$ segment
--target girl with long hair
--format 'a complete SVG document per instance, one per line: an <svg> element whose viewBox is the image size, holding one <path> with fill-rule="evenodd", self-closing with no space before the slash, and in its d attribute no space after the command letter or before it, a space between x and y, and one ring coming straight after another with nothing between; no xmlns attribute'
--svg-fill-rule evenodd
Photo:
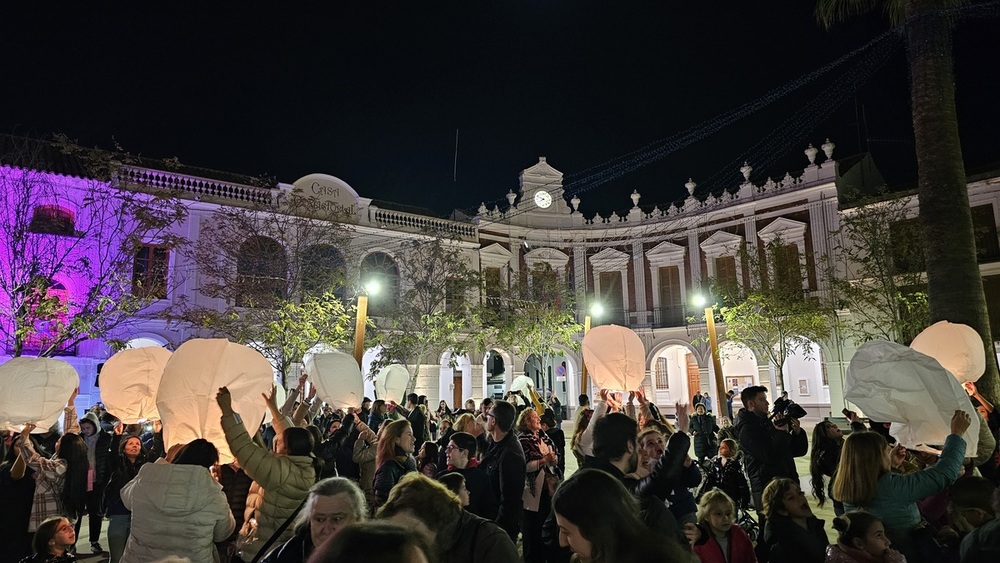
<svg viewBox="0 0 1000 563"><path fill-rule="evenodd" d="M18 445L20 454L25 463L35 471L34 477L36 482L28 531L33 532L46 520L55 516L64 516L75 522L85 512L88 484L89 464L86 445L83 438L77 432L79 428L75 407L70 406L64 410L65 422L67 431L56 443L54 455L48 459L44 458L35 451L29 435L36 427L32 422L25 425ZM71 405L76 393L70 401Z"/></svg>
<svg viewBox="0 0 1000 563"><path fill-rule="evenodd" d="M931 560L933 556L932 538L925 537L916 501L941 492L959 477L967 445L962 435L971 424L970 414L957 410L951 420L951 434L946 437L942 453L937 463L925 470L903 475L892 472L892 467L902 461L898 456L894 456L886 441L879 433L861 432L850 434L844 443L832 490L833 496L843 502L847 510L867 509L883 522L888 536L894 544L900 547L907 559L912 562Z"/></svg>
<svg viewBox="0 0 1000 563"><path fill-rule="evenodd" d="M110 521L107 531L110 555L110 563L118 563L124 551L131 527L131 513L123 504L120 495L121 489L138 474L139 470L145 463L155 460L158 455L151 452L145 447L139 437L135 435L124 436L124 424L118 424L115 428L112 442L114 457L112 458L111 477L104 494L105 513ZM154 425L154 431L158 436L162 428L158 420ZM162 437L153 441L162 449Z"/></svg>
<svg viewBox="0 0 1000 563"><path fill-rule="evenodd" d="M412 455L415 448L415 437L409 422L405 419L389 423L380 435L376 455L376 469L373 487L376 507L381 506L388 498L390 492L402 476L409 472L416 470L416 463Z"/></svg>
<svg viewBox="0 0 1000 563"><path fill-rule="evenodd" d="M823 420L815 426L812 435L810 457L810 469L812 492L820 507L823 507L828 496L832 493L833 481L840 458L844 440L844 435L839 426L828 420ZM853 432L862 432L866 430L853 411L845 411ZM845 513L843 503L839 500L832 497L835 515L839 516ZM826 477L830 478L829 482L824 481Z"/></svg>
<svg viewBox="0 0 1000 563"><path fill-rule="evenodd" d="M589 425L594 412L592 409L580 407L575 415L574 428L570 443L571 449L577 461L578 467L582 467L584 463L584 454L580 445L580 439Z"/></svg>
<svg viewBox="0 0 1000 563"><path fill-rule="evenodd" d="M691 559L691 554L683 552L679 545L673 542L664 542L651 533L643 522L638 501L628 492L620 481L606 472L594 469L582 469L563 482L554 495L552 504L559 531L559 545L570 548L574 554L571 561L582 563L604 563L630 561L686 561Z"/></svg>

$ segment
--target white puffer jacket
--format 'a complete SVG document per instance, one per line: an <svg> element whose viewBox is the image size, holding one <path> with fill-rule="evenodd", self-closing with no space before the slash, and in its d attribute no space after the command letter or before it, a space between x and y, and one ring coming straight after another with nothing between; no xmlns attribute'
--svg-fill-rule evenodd
<svg viewBox="0 0 1000 563"><path fill-rule="evenodd" d="M225 539L233 530L235 522L224 493L206 468L194 465L177 465L165 463L148 463L142 466L137 476L121 489L121 500L132 513L131 531L120 563L146 563L170 556L185 557L193 563L211 563L218 560L213 542Z"/></svg>

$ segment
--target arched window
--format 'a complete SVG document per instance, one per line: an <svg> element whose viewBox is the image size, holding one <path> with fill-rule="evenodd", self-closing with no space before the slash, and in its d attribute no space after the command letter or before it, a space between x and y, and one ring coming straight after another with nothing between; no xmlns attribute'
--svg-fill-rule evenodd
<svg viewBox="0 0 1000 563"><path fill-rule="evenodd" d="M287 295L287 259L284 248L275 240L265 236L254 236L247 239L240 247L240 252L237 261L237 282L240 287L236 300L237 306L250 307L268 307L276 300L284 299Z"/></svg>
<svg viewBox="0 0 1000 563"><path fill-rule="evenodd" d="M75 235L75 225L73 212L57 205L40 205L34 208L32 218L29 224L29 231L34 233L49 234L71 236Z"/></svg>
<svg viewBox="0 0 1000 563"><path fill-rule="evenodd" d="M376 316L396 308L398 304L399 284L399 270L394 260L389 255L382 252L375 252L365 257L361 265L361 281L364 285L374 281L378 286L378 291L369 296L369 311L371 315Z"/></svg>
<svg viewBox="0 0 1000 563"><path fill-rule="evenodd" d="M317 295L327 291L332 291L340 298L344 298L344 281L346 270L346 265L342 253L332 245L313 245L308 247L302 252L301 277L301 287L304 294Z"/></svg>

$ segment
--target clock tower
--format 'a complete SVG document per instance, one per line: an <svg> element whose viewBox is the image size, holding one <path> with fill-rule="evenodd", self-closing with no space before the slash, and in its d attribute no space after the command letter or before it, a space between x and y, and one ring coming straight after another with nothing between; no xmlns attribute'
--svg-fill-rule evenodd
<svg viewBox="0 0 1000 563"><path fill-rule="evenodd" d="M522 171L519 178L520 188L520 201L517 208L531 214L558 215L566 215L572 212L563 195L564 191L562 186L563 174L548 164L544 156L539 158L539 162L533 166Z"/></svg>

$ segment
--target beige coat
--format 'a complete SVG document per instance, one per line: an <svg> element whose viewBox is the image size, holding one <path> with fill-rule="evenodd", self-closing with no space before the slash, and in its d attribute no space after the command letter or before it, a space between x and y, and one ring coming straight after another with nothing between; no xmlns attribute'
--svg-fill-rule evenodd
<svg viewBox="0 0 1000 563"><path fill-rule="evenodd" d="M194 465L180 465L164 463L147 463L140 468L138 475L121 489L121 498L125 506L132 512L131 531L120 563L144 563L172 556L187 558L193 563L211 563L216 560L217 554L213 542L225 540L233 530L235 522L224 493L206 468Z"/></svg>
<svg viewBox="0 0 1000 563"><path fill-rule="evenodd" d="M310 488L317 480L311 456L290 456L278 455L263 448L253 442L243 424L234 416L222 416L222 426L231 450L245 472L259 486L260 502L253 515L258 525L257 540L242 550L244 559L252 559L277 529L288 519L307 496ZM293 527L289 526L273 546L279 546L293 535ZM289 420L275 420L275 429L280 433L288 426ZM258 487L252 486L248 506L254 501Z"/></svg>

